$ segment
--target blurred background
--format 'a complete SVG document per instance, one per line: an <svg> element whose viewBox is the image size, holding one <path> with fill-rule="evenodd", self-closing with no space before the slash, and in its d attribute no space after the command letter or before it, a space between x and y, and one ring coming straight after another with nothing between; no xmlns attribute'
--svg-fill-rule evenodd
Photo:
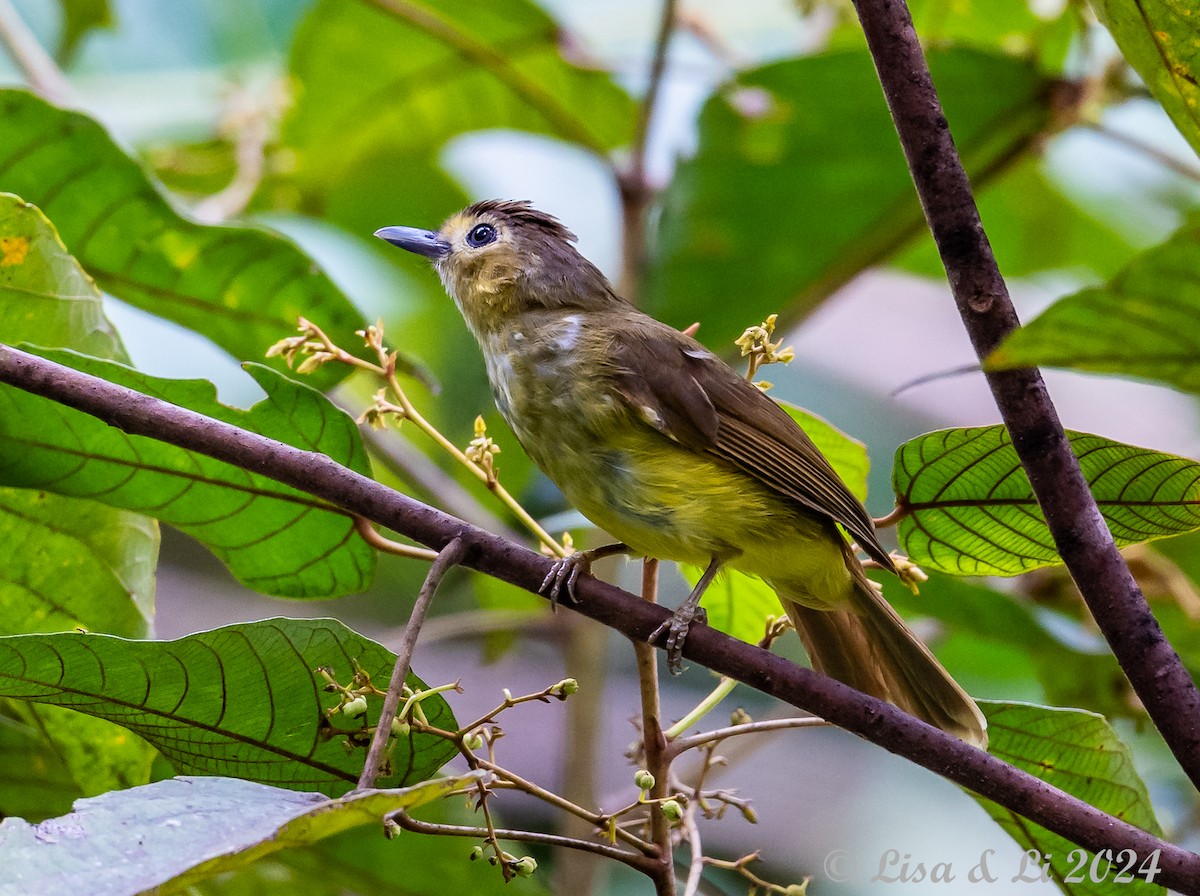
<svg viewBox="0 0 1200 896"><path fill-rule="evenodd" d="M491 197L530 199L576 232L581 250L648 310L679 328L700 321L699 339L730 358L740 331L777 311L797 360L765 371L777 396L806 407L866 444L872 461L868 506L879 517L892 509L891 456L903 441L933 429L999 421L927 235L848 1L692 0L679 3L650 119L641 123L662 15L658 4L621 0L419 4L513 62L489 71L447 50L413 19L383 11L411 5L337 0L112 0L111 4L0 0L12 6L66 74L66 102L96 117L161 180L177 205L205 221L242 221L284 232L316 259L361 310L364 323L382 318L391 344L432 371L440 393L413 386L417 403L454 441L465 446L478 413L501 446L501 480L553 531L572 530L578 546L601 541L528 463L491 406L478 353L427 265L372 239L375 228L398 223L431 228L468 201ZM1079 6L1053 0L922 0L911 4L959 145L977 188L986 227L1023 319L1065 294L1110 278L1141 249L1159 243L1200 208L1200 166L1163 111L1123 66L1105 31ZM927 893L929 884L871 881L888 849L915 863L953 862L958 878L939 893L979 892L965 873L989 849L1004 893L1022 853L974 801L943 780L839 731L818 728L730 743L715 782L753 800L758 826L736 814L702 824L706 850L729 859L760 849L764 877L787 881L814 874L813 894ZM439 597L413 666L430 683L461 678L465 693L451 701L460 719L495 705L501 688L533 692L569 674L582 683L578 701L512 711L500 755L512 769L590 804L612 809L630 799L638 688L629 643L504 586L458 574ZM986 623L963 625L949 609L1015 602L1084 669L1104 651L1062 575L1051 570L1013 580L967 583L936 575L920 599L888 591L966 689L978 697L1063 704L1045 662ZM394 647L425 568L417 562L386 557L370 592L322 602L283 601L245 591L199 544L166 530L158 579L156 633L164 638L271 615L334 616ZM1196 401L1164 386L1049 370L1049 388L1068 427L1195 458L1200 450ZM113 299L107 306L138 368L162 376L213 380L225 402L246 408L262 394L234 360L203 338ZM1196 799L1115 678L1098 675L1072 690L1073 704L1108 713L1134 750L1168 837L1196 848ZM391 431L371 436L379 477L453 512L513 531L512 519L427 444ZM548 856L549 874L514 884L520 891L645 892L642 879L610 864ZM1193 540L1179 539L1145 564L1152 577L1174 559L1185 572L1152 595L1182 620ZM662 682L667 719L679 718L713 687L712 676L696 668ZM504 795L497 804L506 824L553 828L560 823L531 802ZM495 869L466 865L465 847L445 853L466 887L497 886ZM782 709L741 688L710 718L717 725L737 706L764 718ZM348 380L335 396L355 416L367 406L374 384ZM599 574L636 589L638 566L614 561ZM513 81L542 88L545 104L522 102ZM676 572L663 569L668 603L686 591ZM0 53L0 80L22 84L20 69ZM432 461L456 484L443 490L422 471ZM740 892L745 886L716 874L712 892ZM1052 892L1053 884L1024 884L1021 892ZM792 635L778 649L803 657Z"/></svg>

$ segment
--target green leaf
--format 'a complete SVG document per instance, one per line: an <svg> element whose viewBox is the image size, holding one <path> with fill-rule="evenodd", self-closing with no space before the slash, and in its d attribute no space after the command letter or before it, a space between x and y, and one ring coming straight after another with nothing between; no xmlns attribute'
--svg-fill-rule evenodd
<svg viewBox="0 0 1200 896"><path fill-rule="evenodd" d="M152 518L87 500L38 491L0 488L0 634L13 634L85 628L131 637L147 637L151 633L159 530ZM66 251L53 228L38 209L9 194L0 194L0 337L13 341L32 338L123 361L128 358L117 334L104 315L99 292L92 281ZM13 718L4 721L7 752L25 751L6 758L30 777L0 780L0 811L28 805L30 780L45 786L52 799L34 810L49 814L55 800L146 782L154 750L112 723L49 707L10 707Z"/></svg>
<svg viewBox="0 0 1200 896"><path fill-rule="evenodd" d="M801 427L834 468L838 475L860 501L866 501L870 461L865 444L843 432L824 419L802 408L784 401L776 401Z"/></svg>
<svg viewBox="0 0 1200 896"><path fill-rule="evenodd" d="M1137 72L1194 150L1200 153L1200 25L1195 15L1195 7L1191 0L1091 0L1092 7L1111 33L1126 60Z"/></svg>
<svg viewBox="0 0 1200 896"><path fill-rule="evenodd" d="M731 636L753 644L757 643L764 637L767 616L781 616L784 611L776 593L764 580L727 568L710 585L704 595L703 606L707 616L707 624ZM700 567L680 563L679 569L689 584L694 587L704 571Z"/></svg>
<svg viewBox="0 0 1200 896"><path fill-rule="evenodd" d="M1147 791L1133 764L1131 753L1102 716L1084 712L1014 703L979 702L988 721L989 753L1114 816L1161 837L1162 833L1155 817ZM1135 859L1123 877L1118 877L1130 856L1118 854L1108 857L1112 865L1097 859L1096 874L1101 883L1090 880L1091 853L980 796L975 798L1020 845L1049 859L1049 874L1063 892L1071 895L1128 893L1147 896L1164 892L1163 888L1134 875L1145 856ZM1026 870L1032 881L1041 869L1032 864Z"/></svg>
<svg viewBox="0 0 1200 896"><path fill-rule="evenodd" d="M275 853L237 873L207 879L195 888L196 896L294 896L298 891L308 896L347 896L351 894L386 894L390 896L423 896L440 893L480 896L540 896L547 893L543 873L507 885L498 869L483 861L467 861L470 845L464 838L429 835L406 831L394 840L353 830L322 840L306 848ZM479 817L457 800L444 800L423 806L412 814L424 821L453 824L478 825ZM501 848L517 856L529 849L525 845L501 841Z"/></svg>
<svg viewBox="0 0 1200 896"><path fill-rule="evenodd" d="M0 488L0 584L0 634L70 630L79 627L130 637L148 636L153 610L155 564L159 541L158 529L151 518L87 500L68 498L41 491Z"/></svg>
<svg viewBox="0 0 1200 896"><path fill-rule="evenodd" d="M147 635L153 612L154 570L158 549L158 529L150 518L87 501L0 487L0 545L7 546L0 572L0 633L58 630L81 626L133 637ZM93 282L64 248L52 225L37 208L10 194L0 193L0 338L12 342L30 339L120 361L128 359L121 341L104 314L100 295Z"/></svg>
<svg viewBox="0 0 1200 896"><path fill-rule="evenodd" d="M1043 67L1057 72L1062 67L1082 19L1069 4L1064 4L1048 16L1035 11L1032 4L1018 0L956 0L952 4L940 0L914 0L909 4L916 32L926 47L953 44L1002 51L1010 55L1036 58Z"/></svg>
<svg viewBox="0 0 1200 896"><path fill-rule="evenodd" d="M696 156L682 165L664 198L658 241L660 251L650 272L645 294L648 311L679 327L700 319L711 344L722 344L773 311L792 323L863 269L884 260L925 230L924 220L869 55L864 51L841 51L776 63L743 74L706 103L700 119L700 146ZM1047 81L1031 63L974 50L952 49L930 52L930 63L958 146L974 183L984 183L1017 158L1032 136L1047 127Z"/></svg>
<svg viewBox="0 0 1200 896"><path fill-rule="evenodd" d="M18 816L36 821L69 811L72 802L81 792L67 765L52 749L48 749L41 732L19 720L0 713L0 817Z"/></svg>
<svg viewBox="0 0 1200 896"><path fill-rule="evenodd" d="M1016 331L987 359L987 369L996 370L1036 365L1045 365L1158 380L1191 392L1200 392L1200 226L1186 226L1164 243L1138 256L1106 286L1086 289L1057 301L1035 319Z"/></svg>
<svg viewBox="0 0 1200 896"><path fill-rule="evenodd" d="M39 209L11 193L0 193L0 339L10 344L19 341L34 341L51 346L69 347L90 355L128 363L128 356L115 330L104 314L101 296L94 282L66 250L55 229Z"/></svg>
<svg viewBox="0 0 1200 896"><path fill-rule="evenodd" d="M81 40L90 30L113 27L114 19L109 0L61 0L63 22L57 55L60 60L69 60L73 55Z"/></svg>
<svg viewBox="0 0 1200 896"><path fill-rule="evenodd" d="M127 435L90 416L11 387L0 388L0 482L92 498L114 506L145 512L197 538L219 557L242 583L267 593L295 597L327 596L363 590L374 572L375 552L355 533L352 517L295 489L222 462L147 438ZM176 381L153 378L122 366L65 352L41 351L44 357L305 450L318 451L367 476L370 466L354 422L318 392L258 364L244 366L268 396L246 412L218 403L213 385L203 380Z"/></svg>
<svg viewBox="0 0 1200 896"><path fill-rule="evenodd" d="M290 71L302 89L284 127L283 141L298 153L294 180L302 193L301 209L339 200L351 171L371 171L375 184L391 179L412 195L429 184L425 173L444 144L455 135L494 127L549 134L602 155L630 139L634 104L606 73L574 67L562 58L558 25L534 3L523 0L448 5L416 0L375 0L371 4L322 0L302 23L292 48ZM397 172L381 179L379 170ZM407 176L415 163L416 178Z"/></svg>
<svg viewBox="0 0 1200 896"><path fill-rule="evenodd" d="M67 247L104 290L136 306L203 334L238 359L261 358L269 346L294 329L301 314L333 334L350 333L361 327L360 315L323 272L287 239L263 230L243 227L201 226L177 215L139 165L120 150L98 123L79 113L61 110L24 91L0 90L0 179L7 189L38 205L57 226ZM348 373L342 365L329 365L315 377L320 386L330 386Z"/></svg>
<svg viewBox="0 0 1200 896"><path fill-rule="evenodd" d="M239 868L273 852L305 846L355 827L381 824L386 814L423 805L473 783L480 773L470 773L456 777L438 779L400 790L375 790L334 799L225 778L178 778L78 801L72 814L34 825L12 817L0 824L0 852L8 880L18 882L26 891L51 896L85 892L99 896L120 896L152 890L156 893L181 892L210 875Z"/></svg>
<svg viewBox="0 0 1200 896"><path fill-rule="evenodd" d="M1004 426L950 429L927 433L898 447L892 481L899 506L907 512L897 525L901 547L915 563L956 575L1013 575L1060 562L1045 522ZM1200 529L1200 464L1185 458L1121 443L1087 433L1067 432L1073 449L1118 547Z"/></svg>
<svg viewBox="0 0 1200 896"><path fill-rule="evenodd" d="M338 694L324 691L325 682L314 670L327 666L340 684L349 686L357 663L381 689L387 686L395 658L388 650L333 620L276 619L233 625L171 641L129 641L105 635L78 633L0 637L0 696L65 707L121 724L159 749L179 772L244 778L283 787L338 795L354 788L365 757L361 725L337 714L327 723L324 712L337 705ZM379 787L398 786L427 779L456 752L451 744L433 736L412 734L394 742L391 774L380 777ZM451 731L457 726L446 703L435 694L420 703L431 724ZM376 718L383 698L370 697L366 720ZM406 681L415 690L426 686L412 673Z"/></svg>

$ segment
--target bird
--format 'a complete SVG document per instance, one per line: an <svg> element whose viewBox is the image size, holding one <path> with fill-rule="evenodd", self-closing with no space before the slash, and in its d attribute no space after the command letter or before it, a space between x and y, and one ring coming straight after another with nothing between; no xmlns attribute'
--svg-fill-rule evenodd
<svg viewBox="0 0 1200 896"><path fill-rule="evenodd" d="M900 618L865 572L854 545L884 570L896 573L894 562L877 537L872 519L801 427L774 400L695 339L646 314L618 294L602 273L577 250L575 236L556 218L523 201L492 199L478 202L449 217L437 232L408 226L383 226L375 236L430 260L482 351L495 404L524 450L578 511L620 542L558 561L544 585L553 599L561 593L574 599L574 582L600 556L622 552L700 566L705 572L675 614L652 638L666 634L669 663L678 672L682 647L704 591L723 568L730 568L762 579L776 592L817 671L894 705L976 746L986 747L986 722L978 707Z"/></svg>

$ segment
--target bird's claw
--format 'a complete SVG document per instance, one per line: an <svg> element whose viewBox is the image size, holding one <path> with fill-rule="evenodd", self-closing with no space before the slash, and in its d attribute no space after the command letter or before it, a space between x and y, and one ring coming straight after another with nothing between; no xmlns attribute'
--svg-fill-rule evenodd
<svg viewBox="0 0 1200 896"><path fill-rule="evenodd" d="M550 600L552 610L555 610L560 599L566 598L573 603L578 603L579 599L575 592L576 584L581 574L590 574L592 559L586 551L574 553L564 558L556 559L539 588L539 593L543 594Z"/></svg>
<svg viewBox="0 0 1200 896"><path fill-rule="evenodd" d="M707 612L697 604L685 603L673 614L671 618L655 629L648 639L649 643L654 644L666 633L665 645L668 669L673 676L683 672L683 660L682 651L692 622L707 624Z"/></svg>

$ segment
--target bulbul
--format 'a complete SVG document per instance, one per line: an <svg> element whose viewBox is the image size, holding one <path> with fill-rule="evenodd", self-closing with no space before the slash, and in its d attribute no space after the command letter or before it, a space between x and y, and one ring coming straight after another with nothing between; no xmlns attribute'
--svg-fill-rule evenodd
<svg viewBox="0 0 1200 896"><path fill-rule="evenodd" d="M814 669L893 704L971 743L984 747L986 723L978 708L909 629L872 584L840 526L882 567L895 573L893 561L877 540L872 519L798 424L769 397L692 338L644 314L616 293L601 272L575 249L574 236L558 220L522 202L488 200L453 215L437 232L408 227L384 227L375 236L430 259L482 350L495 402L525 450L575 507L631 553L701 566L705 572L668 627L668 649L675 663L703 591L724 565L764 579L776 592L805 645ZM566 591L597 554L585 552L560 565L547 584Z"/></svg>

